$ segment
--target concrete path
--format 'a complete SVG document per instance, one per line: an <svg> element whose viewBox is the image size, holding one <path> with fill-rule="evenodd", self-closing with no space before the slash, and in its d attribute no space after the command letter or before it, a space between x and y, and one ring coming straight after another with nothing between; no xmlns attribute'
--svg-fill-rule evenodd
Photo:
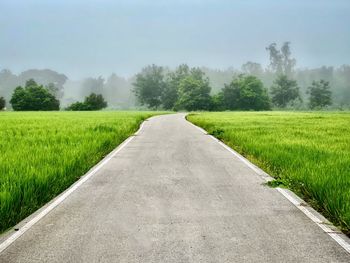
<svg viewBox="0 0 350 263"><path fill-rule="evenodd" d="M59 205L0 254L0 262L128 262L299 262L350 262L349 254L276 190L263 185L263 179L216 142L184 120L183 114L158 116L146 122L143 130L98 172Z"/></svg>

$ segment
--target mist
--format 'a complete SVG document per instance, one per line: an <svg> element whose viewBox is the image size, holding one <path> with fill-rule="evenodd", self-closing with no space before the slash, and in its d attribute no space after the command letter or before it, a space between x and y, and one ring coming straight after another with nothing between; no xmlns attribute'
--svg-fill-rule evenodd
<svg viewBox="0 0 350 263"><path fill-rule="evenodd" d="M258 63L262 72L248 72L259 76L267 87L271 85L274 76L267 72L270 62L266 47L275 42L280 45L288 40L291 44L292 55L297 61L294 71L294 76L304 92L314 78L326 78L332 82L337 104L348 103L349 93L348 67L343 67L350 62L350 2L345 0L321 1L304 0L288 1L257 0L245 1L214 0L162 1L79 1L49 1L37 0L17 1L1 0L0 5L1 14L0 19L0 68L2 79L0 83L0 94L8 99L16 85L22 85L29 76L44 85L57 80L62 92L62 106L82 98L92 91L100 92L108 98L111 108L128 108L136 106L134 97L131 91L134 76L144 67L153 63L172 70L182 63L202 68L210 79L213 93L219 91L233 76L246 71L242 66L248 62ZM41 74L31 70L41 69Z"/></svg>
<svg viewBox="0 0 350 263"><path fill-rule="evenodd" d="M15 1L1 0L0 33L2 37L0 43L0 68L8 68L17 73L32 68L49 68L66 74L69 78L76 79L91 76L108 75L115 72L124 77L130 77L146 65L152 63L174 67L182 63L187 63L193 66L205 66L213 68L224 69L232 66L237 68L247 61L254 61L267 66L268 61L263 47L273 42L291 41L293 47L293 51L300 67L318 67L324 65L338 66L349 63L350 49L349 18L350 4L347 0L317 1L308 0L286 1L259 0L243 1L222 0L156 1L79 1L49 1L37 0Z"/></svg>

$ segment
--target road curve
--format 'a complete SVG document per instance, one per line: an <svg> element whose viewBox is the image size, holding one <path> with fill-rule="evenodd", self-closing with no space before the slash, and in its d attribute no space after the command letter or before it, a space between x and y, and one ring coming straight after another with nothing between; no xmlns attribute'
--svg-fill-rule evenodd
<svg viewBox="0 0 350 263"><path fill-rule="evenodd" d="M174 114L155 117L146 122L142 131L94 175L47 215L32 227L0 254L0 262L145 262L318 262L350 262L350 255L276 190L263 185L264 181L241 161L220 145L185 120L183 114Z"/></svg>

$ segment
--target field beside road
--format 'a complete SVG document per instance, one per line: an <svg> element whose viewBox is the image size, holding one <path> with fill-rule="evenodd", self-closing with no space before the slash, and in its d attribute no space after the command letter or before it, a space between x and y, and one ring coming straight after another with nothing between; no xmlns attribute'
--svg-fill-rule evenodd
<svg viewBox="0 0 350 263"><path fill-rule="evenodd" d="M280 184L292 189L346 232L350 234L350 112L305 112L301 113L291 112L223 112L219 113L202 113L189 115L186 119L201 127L243 155L277 179L275 185Z"/></svg>
<svg viewBox="0 0 350 263"><path fill-rule="evenodd" d="M68 187L113 149L137 130L142 121L157 113L146 112L22 112L0 112L0 232L14 225L60 193Z"/></svg>

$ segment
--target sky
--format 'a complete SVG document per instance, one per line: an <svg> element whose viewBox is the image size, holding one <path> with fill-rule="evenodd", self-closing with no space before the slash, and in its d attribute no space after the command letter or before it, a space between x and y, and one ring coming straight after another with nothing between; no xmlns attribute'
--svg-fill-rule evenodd
<svg viewBox="0 0 350 263"><path fill-rule="evenodd" d="M220 69L232 67L238 68L248 60L268 65L268 53L264 48L275 41L279 46L285 41L290 41L293 55L297 60L297 67L339 66L350 63L350 0L176 0L98 0L92 1L84 0L0 0L0 69L7 68L16 73L32 68L49 68L63 73L72 78L91 76L107 75L113 72L126 77L138 72L142 67L153 63L165 66L174 67L182 63L187 63L192 66L203 66Z"/></svg>

